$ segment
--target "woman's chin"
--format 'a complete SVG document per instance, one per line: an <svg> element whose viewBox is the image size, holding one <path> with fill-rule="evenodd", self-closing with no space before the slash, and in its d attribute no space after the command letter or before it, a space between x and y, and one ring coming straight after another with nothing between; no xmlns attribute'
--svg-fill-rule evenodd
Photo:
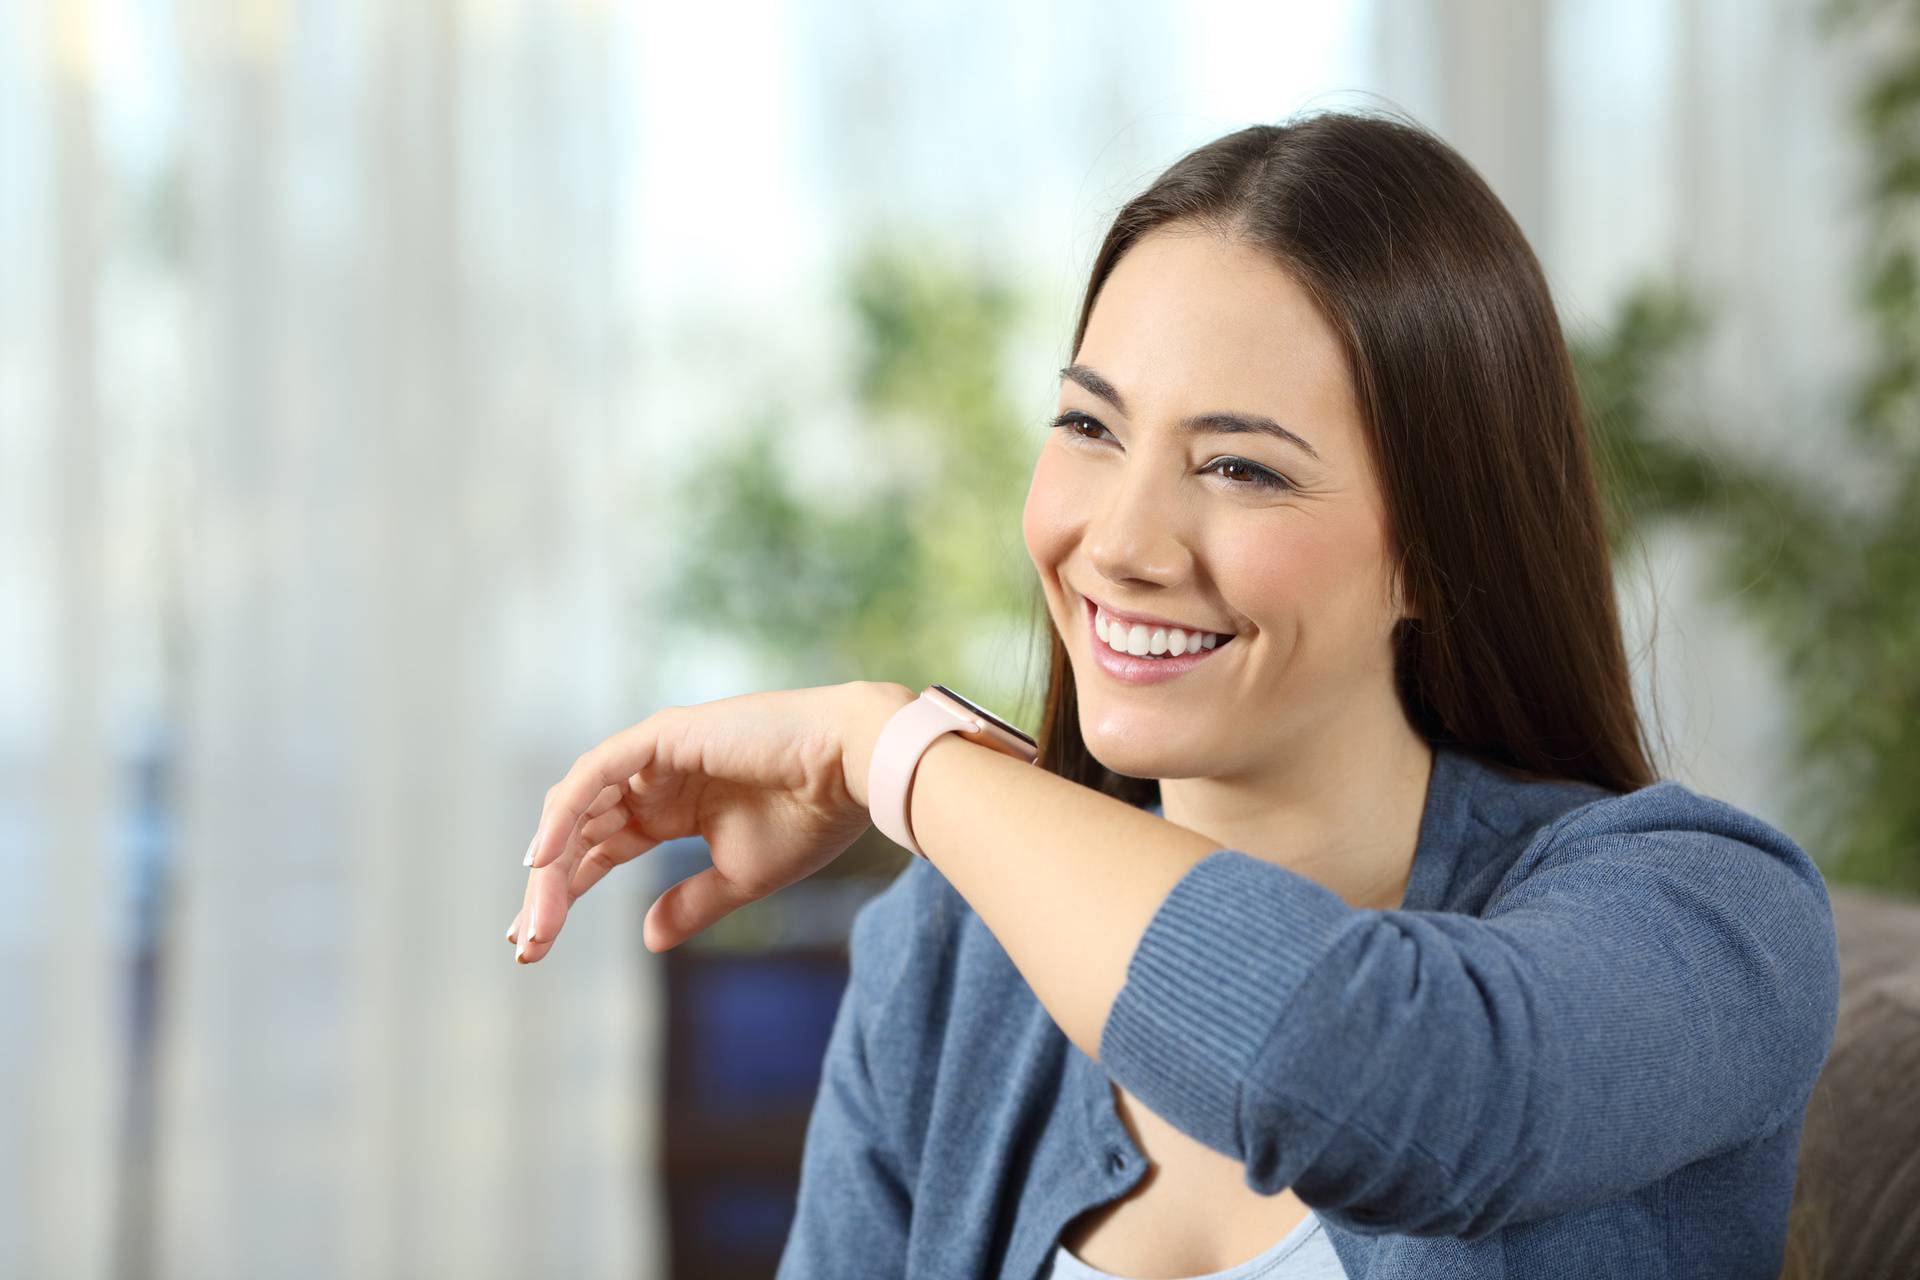
<svg viewBox="0 0 1920 1280"><path fill-rule="evenodd" d="M1109 723L1105 729L1082 721L1082 736L1089 753L1104 768L1123 776L1154 779L1193 776L1197 761L1193 753L1176 745L1167 745L1159 727L1135 717L1127 717L1129 723L1125 728ZM1143 737L1161 744L1153 746L1143 745Z"/></svg>

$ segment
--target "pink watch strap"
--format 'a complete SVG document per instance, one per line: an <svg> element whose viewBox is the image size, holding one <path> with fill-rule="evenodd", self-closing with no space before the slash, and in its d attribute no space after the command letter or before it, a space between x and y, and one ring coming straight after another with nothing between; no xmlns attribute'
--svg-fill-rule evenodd
<svg viewBox="0 0 1920 1280"><path fill-rule="evenodd" d="M926 748L944 732L981 730L982 723L943 700L923 694L893 714L876 741L870 764L868 786L870 817L884 835L919 857L926 857L912 836L907 812L912 777Z"/></svg>

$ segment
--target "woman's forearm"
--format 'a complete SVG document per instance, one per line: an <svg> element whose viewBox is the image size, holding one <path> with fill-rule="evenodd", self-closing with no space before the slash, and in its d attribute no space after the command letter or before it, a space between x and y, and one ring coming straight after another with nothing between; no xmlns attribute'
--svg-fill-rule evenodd
<svg viewBox="0 0 1920 1280"><path fill-rule="evenodd" d="M1129 960L1161 903L1188 870L1219 847L1205 837L1121 801L960 737L944 733L922 755L910 789L909 820L915 838L937 869L981 917L1061 1030L1089 1057L1098 1060L1099 1042L1109 1011L1125 982ZM878 713L862 743L868 753L886 718Z"/></svg>

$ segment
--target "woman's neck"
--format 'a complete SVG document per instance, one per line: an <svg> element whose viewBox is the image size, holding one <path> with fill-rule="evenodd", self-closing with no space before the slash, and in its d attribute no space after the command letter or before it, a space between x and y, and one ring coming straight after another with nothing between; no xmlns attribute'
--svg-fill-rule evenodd
<svg viewBox="0 0 1920 1280"><path fill-rule="evenodd" d="M1161 780L1164 817L1219 844L1282 865L1334 890L1351 906L1378 909L1399 908L1409 882L1434 761L1433 747L1413 730L1396 706L1384 725L1368 733L1357 716L1292 750L1274 775L1259 779L1186 778Z"/></svg>

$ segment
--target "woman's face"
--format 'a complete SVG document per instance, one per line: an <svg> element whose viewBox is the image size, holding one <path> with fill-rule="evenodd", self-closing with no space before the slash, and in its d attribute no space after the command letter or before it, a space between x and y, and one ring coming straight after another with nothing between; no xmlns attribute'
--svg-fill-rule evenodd
<svg viewBox="0 0 1920 1280"><path fill-rule="evenodd" d="M1400 612L1393 599L1384 513L1340 343L1301 288L1265 254L1206 233L1163 228L1138 241L1119 261L1099 293L1074 367L1062 380L1058 411L1076 416L1050 430L1039 454L1022 518L1025 541L1074 669L1083 737L1105 766L1128 776L1162 778L1255 775L1345 715L1377 716L1394 706L1390 634ZM1153 683L1123 682L1096 661L1092 603L1233 636L1184 673ZM1183 419L1217 413L1268 419L1304 439L1307 448L1270 433L1183 427Z"/></svg>

